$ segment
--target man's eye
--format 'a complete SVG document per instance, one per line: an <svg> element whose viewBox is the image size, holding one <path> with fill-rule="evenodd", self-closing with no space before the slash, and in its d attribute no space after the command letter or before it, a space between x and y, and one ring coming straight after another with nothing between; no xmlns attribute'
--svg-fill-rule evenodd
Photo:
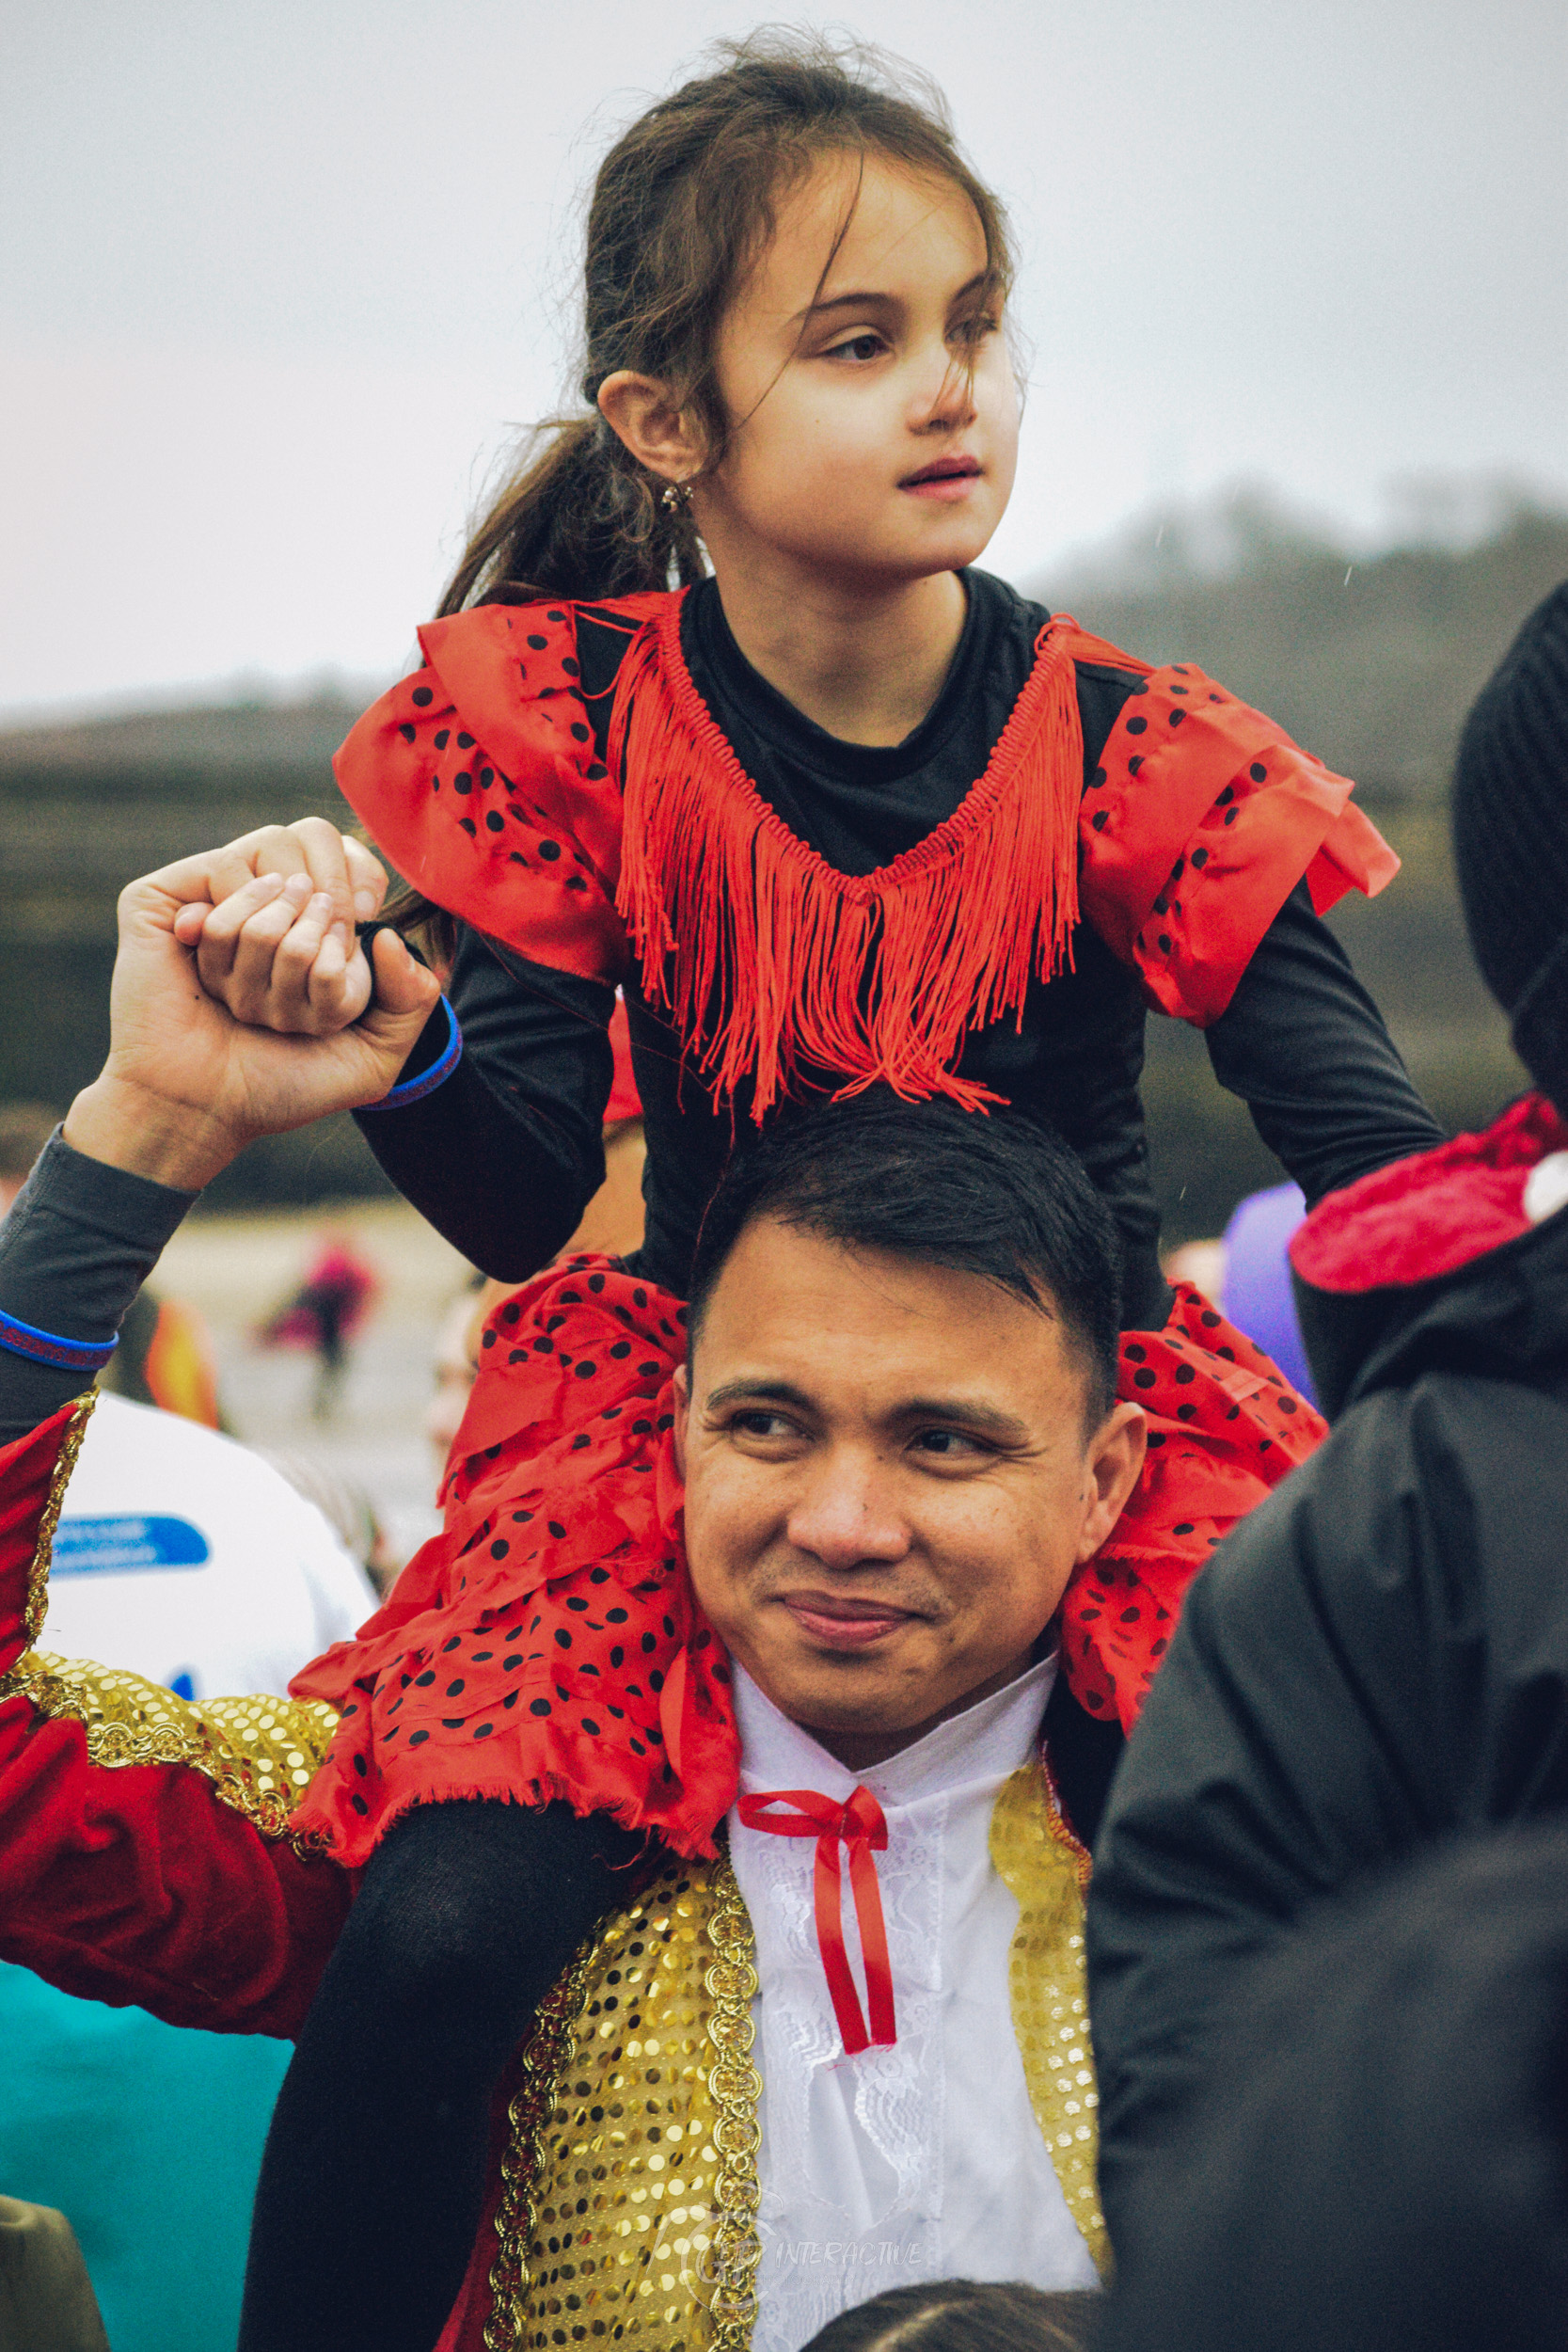
<svg viewBox="0 0 1568 2352"><path fill-rule="evenodd" d="M766 1439L774 1439L794 1434L795 1425L788 1418L776 1412L756 1409L737 1413L732 1417L729 1425L732 1433Z"/></svg>
<svg viewBox="0 0 1568 2352"><path fill-rule="evenodd" d="M966 1433L955 1430L939 1428L921 1432L913 1441L917 1450L927 1454L948 1459L976 1458L987 1451L977 1440Z"/></svg>

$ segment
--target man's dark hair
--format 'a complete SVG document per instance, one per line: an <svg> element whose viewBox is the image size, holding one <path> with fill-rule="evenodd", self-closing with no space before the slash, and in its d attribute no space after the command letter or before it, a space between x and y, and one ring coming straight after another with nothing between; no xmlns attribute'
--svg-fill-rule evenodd
<svg viewBox="0 0 1568 2352"><path fill-rule="evenodd" d="M844 1245L978 1275L1030 1305L1053 1311L1088 1372L1087 1417L1091 1428L1108 1412L1116 1392L1120 1319L1120 1245L1114 1220L1077 1157L1054 1135L1015 1113L976 1114L942 1100L910 1104L881 1089L785 1114L739 1145L707 1208L693 1262L689 1320L693 1346L717 1279L745 1229L765 1216Z"/></svg>
<svg viewBox="0 0 1568 2352"><path fill-rule="evenodd" d="M1103 2296L1091 2290L1042 2291L1022 2283L990 2283L952 2280L893 2289L840 2314L813 2338L804 2352L1089 2352Z"/></svg>

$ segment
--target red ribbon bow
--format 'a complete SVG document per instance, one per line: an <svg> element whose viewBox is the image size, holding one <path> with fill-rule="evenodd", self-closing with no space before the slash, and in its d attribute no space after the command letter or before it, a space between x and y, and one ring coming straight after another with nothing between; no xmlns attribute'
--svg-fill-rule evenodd
<svg viewBox="0 0 1568 2352"><path fill-rule="evenodd" d="M819 1948L845 2053L853 2056L871 2046L892 2045L896 2039L893 1983L879 1885L872 1852L888 1847L888 1830L881 1808L870 1790L859 1785L844 1804L836 1804L815 1791L796 1789L740 1796L737 1806L743 1825L779 1836L816 1837L814 1880L815 1914ZM842 1920L841 1845L848 1847L851 1887L865 1971L870 2026L868 2030L849 1964ZM775 1814L768 1809L784 1804L799 1808L792 1814Z"/></svg>

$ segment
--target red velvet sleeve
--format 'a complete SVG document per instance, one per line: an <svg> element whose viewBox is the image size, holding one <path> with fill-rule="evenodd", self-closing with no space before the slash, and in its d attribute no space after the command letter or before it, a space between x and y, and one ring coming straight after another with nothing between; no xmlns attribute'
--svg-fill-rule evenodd
<svg viewBox="0 0 1568 2352"><path fill-rule="evenodd" d="M334 761L340 787L379 848L410 883L439 905L537 963L613 985L626 969L626 935L614 904L621 862L621 794L596 750L582 694L572 605L484 606L430 624L418 632L427 666L399 682L356 723ZM634 596L612 607L635 625L663 598Z"/></svg>
<svg viewBox="0 0 1568 2352"><path fill-rule="evenodd" d="M72 1406L0 1454L0 1957L24 1964L66 1991L116 2005L136 2003L172 2024L291 2037L303 2019L351 1899L353 1881L331 1862L297 1850L287 1835L265 1836L239 1804L245 1758L224 1778L218 1738L170 1696L129 1678L41 1657L26 1647L41 1616L47 1543L69 1469L68 1446L81 1419ZM92 1740L187 1749L200 1736L205 1767L185 1760L116 1764L93 1760ZM137 1691L158 1702L153 1733L135 1730Z"/></svg>
<svg viewBox="0 0 1568 2352"><path fill-rule="evenodd" d="M1305 876L1320 914L1353 887L1373 897L1391 880L1400 863L1373 825L1350 801L1353 785L1297 746L1271 719L1240 702L1190 663L1154 671L1135 683L1085 788L1082 808L1080 898L1083 914L1117 956L1138 970L1152 1003L1202 1027L1222 1014L1259 944L1296 882Z"/></svg>

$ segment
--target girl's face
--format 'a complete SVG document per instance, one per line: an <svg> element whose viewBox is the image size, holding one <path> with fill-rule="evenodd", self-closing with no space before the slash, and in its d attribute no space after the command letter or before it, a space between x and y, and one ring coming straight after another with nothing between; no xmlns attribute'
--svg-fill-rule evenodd
<svg viewBox="0 0 1568 2352"><path fill-rule="evenodd" d="M735 299L721 331L717 372L733 434L721 464L693 484L696 517L721 577L726 561L754 564L761 559L868 587L927 577L972 563L988 544L1006 505L1016 469L1019 403L979 220L966 195L947 180L925 178L873 155L823 157L779 205L776 233ZM849 225L823 273L847 213Z"/></svg>

